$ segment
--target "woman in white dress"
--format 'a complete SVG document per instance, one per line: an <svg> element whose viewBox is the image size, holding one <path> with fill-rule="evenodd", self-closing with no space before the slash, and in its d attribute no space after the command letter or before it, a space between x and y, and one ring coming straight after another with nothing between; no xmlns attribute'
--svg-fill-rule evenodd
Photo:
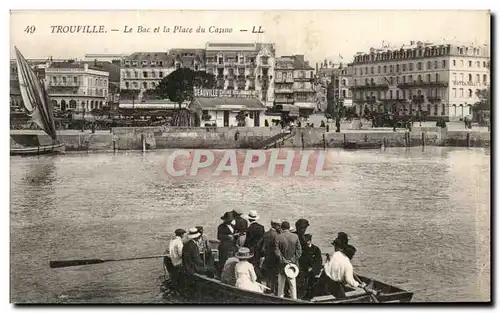
<svg viewBox="0 0 500 313"><path fill-rule="evenodd" d="M257 277L254 268L254 266L247 260L253 257L253 253L250 253L250 249L245 247L241 247L236 254L235 257L239 259L239 261L235 267L236 287L243 290L247 290L261 293L263 292L263 288L261 284L257 283Z"/></svg>

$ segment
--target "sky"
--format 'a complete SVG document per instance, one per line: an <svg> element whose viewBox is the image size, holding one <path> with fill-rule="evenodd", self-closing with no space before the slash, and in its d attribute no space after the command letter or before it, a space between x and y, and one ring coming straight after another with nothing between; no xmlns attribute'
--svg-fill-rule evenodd
<svg viewBox="0 0 500 313"><path fill-rule="evenodd" d="M11 47L10 56L14 58L14 46L17 46L26 58L83 58L85 54L102 53L127 54L135 52L158 52L176 48L204 48L206 42L267 42L276 43L277 55L304 54L311 66L326 59L336 62L350 62L356 52L366 52L372 47L380 47L383 42L398 48L412 41L442 42L442 40L484 44L490 44L490 17L488 11L377 11L373 10L359 11L158 11L85 11L67 10L65 11L12 11L10 17L10 39ZM108 33L80 34L63 34L51 33L51 26L59 25L102 25ZM153 33L153 28L165 26L172 29L176 26L193 29L193 33ZM208 33L209 26L234 29L232 33ZM151 33L136 33L138 26L151 28ZM251 31L254 26L264 30L264 34L256 34ZM206 33L195 33L198 26L205 27ZM126 26L133 29L132 33L123 33ZM28 26L35 26L35 32L27 31ZM241 33L239 29L249 29ZM111 29L119 29L113 33Z"/></svg>

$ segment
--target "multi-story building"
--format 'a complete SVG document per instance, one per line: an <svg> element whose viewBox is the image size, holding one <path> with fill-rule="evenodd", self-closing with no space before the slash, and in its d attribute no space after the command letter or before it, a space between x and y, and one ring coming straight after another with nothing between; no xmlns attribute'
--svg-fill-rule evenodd
<svg viewBox="0 0 500 313"><path fill-rule="evenodd" d="M275 99L274 101L276 105L292 105L294 102L294 59L291 57L281 57L276 59L275 66L275 72L274 87Z"/></svg>
<svg viewBox="0 0 500 313"><path fill-rule="evenodd" d="M245 43L214 43L208 42L206 45L206 71L215 75L218 89L254 90L258 92L259 100L263 102L267 107L272 107L274 99L274 86L275 44Z"/></svg>
<svg viewBox="0 0 500 313"><path fill-rule="evenodd" d="M105 106L108 94L108 81L109 73L98 68L95 68L86 63L70 61L64 62L53 62L46 68L45 73L46 77L45 84L54 109L64 111L68 110L79 111L90 111L94 109L100 109Z"/></svg>
<svg viewBox="0 0 500 313"><path fill-rule="evenodd" d="M177 69L183 67L188 67L194 70L205 70L204 54L204 50L200 49L173 49L168 52L138 52L123 58L122 62L120 78L120 85L121 89L120 98L125 99L134 98L137 100L147 97L145 91L154 89L162 79Z"/></svg>
<svg viewBox="0 0 500 313"><path fill-rule="evenodd" d="M15 58L10 61L10 108L12 112L23 112L24 110L22 104L22 98L19 86L19 82L17 68L17 64ZM27 60L30 65L37 75L37 76L42 82L45 81L45 72L47 67L53 62L59 62L63 60L52 60L52 58L47 59L29 59Z"/></svg>
<svg viewBox="0 0 500 313"><path fill-rule="evenodd" d="M352 91L350 90L353 80L353 67L352 63L345 65L343 63L337 64L331 62L327 64L326 60L320 67L318 71L318 93L320 98L319 105L322 110L325 110L327 106L326 97L326 89L333 76L335 79L335 85L336 95L343 100L344 106L353 106L352 97Z"/></svg>
<svg viewBox="0 0 500 313"><path fill-rule="evenodd" d="M308 62L304 60L304 55L294 55L292 57L294 61L294 67L293 74L294 82L293 86L294 98L294 105L298 107L301 114L307 115L312 114L316 107L316 96L314 88L314 83L315 77L314 72L314 68L310 66Z"/></svg>
<svg viewBox="0 0 500 313"><path fill-rule="evenodd" d="M442 118L446 120L457 120L472 116L472 105L478 101L475 91L489 87L489 45L480 46L457 44L437 44L418 42L411 42L410 46L404 46L400 49L377 49L371 48L369 53L359 53L354 57L353 68L353 84L352 89L357 113L362 115L366 111L391 112L404 116L421 116L428 120L434 120Z"/></svg>

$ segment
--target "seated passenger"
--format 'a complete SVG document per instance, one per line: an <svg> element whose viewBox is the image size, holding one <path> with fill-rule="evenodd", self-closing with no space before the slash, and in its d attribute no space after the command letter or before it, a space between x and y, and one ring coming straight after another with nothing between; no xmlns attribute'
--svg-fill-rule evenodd
<svg viewBox="0 0 500 313"><path fill-rule="evenodd" d="M235 257L230 257L225 263L222 271L221 278L221 282L229 285L234 286L236 285L236 278L235 269L236 265L239 261L239 259Z"/></svg>
<svg viewBox="0 0 500 313"><path fill-rule="evenodd" d="M188 235L189 241L183 246L182 251L182 262L184 273L188 276L192 275L196 273L206 275L210 277L214 277L214 269L205 265L200 255L198 243L201 239L201 234L197 228L190 228Z"/></svg>
<svg viewBox="0 0 500 313"><path fill-rule="evenodd" d="M262 293L263 291L263 286L257 282L257 276L255 272L254 267L248 260L254 256L247 247L243 247L238 250L235 256L240 261L236 264L235 269L236 282L235 286L240 289Z"/></svg>

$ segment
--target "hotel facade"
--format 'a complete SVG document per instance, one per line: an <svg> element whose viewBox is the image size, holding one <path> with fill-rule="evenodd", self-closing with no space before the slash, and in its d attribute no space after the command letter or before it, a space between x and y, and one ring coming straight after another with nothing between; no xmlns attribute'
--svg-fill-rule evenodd
<svg viewBox="0 0 500 313"><path fill-rule="evenodd" d="M67 61L65 62L52 62L45 70L45 84L51 101L55 111L63 111L70 110L78 112L84 111L88 112L94 109L102 109L106 104L108 95L109 81L108 82L109 72L94 68L86 63Z"/></svg>
<svg viewBox="0 0 500 313"><path fill-rule="evenodd" d="M357 113L362 116L366 111L379 112L392 112L402 116L425 116L425 120L437 120L441 118L450 122L472 117L472 106L478 101L476 90L488 88L490 80L490 51L487 45L479 46L456 44L437 44L418 42L411 42L409 46L404 46L400 49L379 49L371 48L369 53L359 53L354 57L353 68L353 84L351 89Z"/></svg>

